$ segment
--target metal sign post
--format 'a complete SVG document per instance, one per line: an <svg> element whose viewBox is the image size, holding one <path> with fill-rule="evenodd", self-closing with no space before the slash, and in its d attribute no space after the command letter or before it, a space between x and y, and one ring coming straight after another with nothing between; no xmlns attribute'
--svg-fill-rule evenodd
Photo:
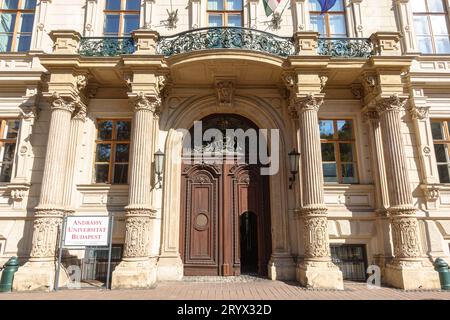
<svg viewBox="0 0 450 320"><path fill-rule="evenodd" d="M114 214L110 214L108 217L108 228L106 237L102 233L95 235L100 238L100 245L96 244L95 241L89 239L79 238L73 236L74 231L70 229L69 235L73 235L70 241L66 241L68 224L68 218L73 219L78 219L81 221L98 218L106 218L106 216L65 216L59 232L59 247L57 267L55 272L54 291L59 291L59 280L61 268L63 249L84 250L86 251L86 248L91 246L101 248L108 248L108 259L106 281L105 286L108 290L110 286L111 258L112 260L112 243L114 223ZM97 219L97 221L101 221L101 219Z"/></svg>
<svg viewBox="0 0 450 320"><path fill-rule="evenodd" d="M108 261L107 274L106 285L106 289L110 289L110 276L111 266L112 246L112 241L114 222L114 214L111 214L109 224L109 238L108 236L109 242L109 246Z"/></svg>

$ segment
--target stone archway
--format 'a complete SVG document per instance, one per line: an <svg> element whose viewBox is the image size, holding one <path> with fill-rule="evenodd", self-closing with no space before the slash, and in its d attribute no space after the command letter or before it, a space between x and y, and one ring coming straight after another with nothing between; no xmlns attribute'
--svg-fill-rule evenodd
<svg viewBox="0 0 450 320"><path fill-rule="evenodd" d="M268 266L268 278L281 280L286 279L295 280L295 265L291 254L288 221L288 170L286 141L290 139L289 131L276 110L264 100L256 97L251 98L239 96L235 97L233 106L218 109L216 97L209 95L182 104L169 116L165 119L161 129L168 132L165 142L165 152L166 156L165 163L162 223L161 248L158 266L158 279L163 280L174 280L181 279L183 275L183 264L180 256L179 239L180 232L181 170L181 155L183 134L176 129L189 130L195 121L217 112L241 115L253 122L260 128L279 130L280 142L279 151L280 167L278 173L269 178L271 210L270 214L272 227L272 254ZM270 136L268 142L270 147Z"/></svg>

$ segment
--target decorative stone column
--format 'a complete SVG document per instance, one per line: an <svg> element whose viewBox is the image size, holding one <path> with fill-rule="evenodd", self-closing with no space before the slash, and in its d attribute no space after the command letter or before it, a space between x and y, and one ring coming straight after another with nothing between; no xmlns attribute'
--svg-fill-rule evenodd
<svg viewBox="0 0 450 320"><path fill-rule="evenodd" d="M201 4L201 0L192 0L190 1L191 21L191 29L196 29L202 27L202 23L201 19L202 15Z"/></svg>
<svg viewBox="0 0 450 320"><path fill-rule="evenodd" d="M51 115L49 132L39 205L35 209L35 216L32 248L29 261L15 274L13 288L18 291L31 290L52 290L54 285L57 240L64 212L62 203L66 165L66 158L69 148L70 126L71 116L76 106L81 105L80 101L54 93L51 98Z"/></svg>
<svg viewBox="0 0 450 320"><path fill-rule="evenodd" d="M159 111L161 101L159 97L154 95L146 95L142 91L138 94L130 94L134 113L132 127L132 142L130 156L129 199L129 204L126 208L126 233L123 260L116 268L112 276L112 289L129 288L148 288L154 285L156 281L156 257L150 257L150 244L152 221L156 216L156 211L152 205L152 160L153 147L152 138L155 113Z"/></svg>
<svg viewBox="0 0 450 320"><path fill-rule="evenodd" d="M323 102L322 95L309 95L295 101L295 106L299 119L301 155L302 191L303 189L302 199L303 205L300 212L304 225L304 259L303 263L297 266L297 279L305 286L315 288L322 288L343 289L343 281L342 272L332 263L330 255L327 214L326 216L327 209L324 203L323 186L323 174L321 158L320 133L318 123L318 111Z"/></svg>
<svg viewBox="0 0 450 320"><path fill-rule="evenodd" d="M376 108L380 116L380 123L383 139L386 173L389 178L387 180L390 206L388 210L391 218L391 222L394 251L394 262L386 266L386 281L395 287L410 290L415 289L435 289L440 287L438 276L431 266L427 266L425 260L422 255L419 228L412 196L408 175L406 159L401 131L400 112L404 107L407 100L396 95L379 98L376 103Z"/></svg>

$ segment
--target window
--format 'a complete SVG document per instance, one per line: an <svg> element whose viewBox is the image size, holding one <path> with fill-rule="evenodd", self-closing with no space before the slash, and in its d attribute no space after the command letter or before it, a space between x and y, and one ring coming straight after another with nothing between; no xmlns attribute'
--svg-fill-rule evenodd
<svg viewBox="0 0 450 320"><path fill-rule="evenodd" d="M18 134L20 124L20 120L10 119L0 119L0 161L0 182L10 182L12 173L12 169L14 158L16 146L16 142Z"/></svg>
<svg viewBox="0 0 450 320"><path fill-rule="evenodd" d="M97 124L98 126L98 130L96 144L95 167L95 183L127 184L128 173L129 151L130 142L131 124L131 120L99 120Z"/></svg>
<svg viewBox="0 0 450 320"><path fill-rule="evenodd" d="M344 280L359 281L366 281L366 270L367 266L366 251L365 245L336 244L330 244L331 255L332 261L337 265L342 272Z"/></svg>
<svg viewBox="0 0 450 320"><path fill-rule="evenodd" d="M450 44L448 19L446 9L443 0L415 0L411 2L414 18L414 28L416 33L419 49L421 53L428 54L450 53Z"/></svg>
<svg viewBox="0 0 450 320"><path fill-rule="evenodd" d="M211 27L218 27L225 26L238 27L242 27L243 23L243 5L242 0L208 0L207 10L208 16L208 25Z"/></svg>
<svg viewBox="0 0 450 320"><path fill-rule="evenodd" d="M30 49L36 4L36 0L0 0L0 52L16 51L21 52L27 51Z"/></svg>
<svg viewBox="0 0 450 320"><path fill-rule="evenodd" d="M323 167L324 181L326 183L358 183L357 172L353 124L352 120L320 120L319 122L321 141L322 162Z"/></svg>
<svg viewBox="0 0 450 320"><path fill-rule="evenodd" d="M450 142L450 136L449 132L450 120L431 120L431 127L437 164L439 177L441 183L450 183L450 176L449 172L450 164L449 150Z"/></svg>
<svg viewBox="0 0 450 320"><path fill-rule="evenodd" d="M141 0L106 0L105 12L104 29L104 35L107 36L118 36L118 37L130 35L132 31L133 31L139 28L140 18L140 10Z"/></svg>
<svg viewBox="0 0 450 320"><path fill-rule="evenodd" d="M345 12L344 0L337 0L335 5L327 12L321 15L321 7L318 0L310 0L309 4L310 16L310 22L312 27L314 31L319 32L320 36L325 37L333 37L337 38L341 37L347 37L347 32Z"/></svg>

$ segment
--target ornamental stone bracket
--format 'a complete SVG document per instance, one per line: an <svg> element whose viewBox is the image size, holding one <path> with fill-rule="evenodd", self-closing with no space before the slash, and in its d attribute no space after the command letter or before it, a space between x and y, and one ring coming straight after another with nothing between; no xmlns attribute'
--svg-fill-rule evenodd
<svg viewBox="0 0 450 320"><path fill-rule="evenodd" d="M29 191L31 184L19 184L11 183L7 185L7 190L9 190L10 196L12 201L13 209L23 209L26 207Z"/></svg>
<svg viewBox="0 0 450 320"><path fill-rule="evenodd" d="M420 187L424 195L424 197L426 201L427 209L437 209L438 207L438 200L440 196L440 189L438 185L434 184L421 184Z"/></svg>

